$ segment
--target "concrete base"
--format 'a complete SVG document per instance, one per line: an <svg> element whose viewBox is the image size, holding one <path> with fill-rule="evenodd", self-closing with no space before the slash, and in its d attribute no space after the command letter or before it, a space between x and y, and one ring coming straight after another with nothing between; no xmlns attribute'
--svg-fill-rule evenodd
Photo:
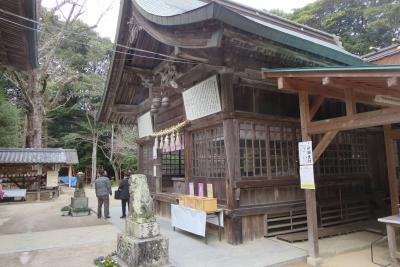
<svg viewBox="0 0 400 267"><path fill-rule="evenodd" d="M141 267L160 266L168 264L168 239L162 236L160 236L144 239L135 239L134 237L123 234L118 234L117 249L117 253L118 257L126 263L130 267Z"/></svg>
<svg viewBox="0 0 400 267"><path fill-rule="evenodd" d="M86 197L72 197L71 200L71 206L73 209L76 208L88 208L88 198Z"/></svg>
<svg viewBox="0 0 400 267"><path fill-rule="evenodd" d="M160 233L159 226L157 222L142 223L138 223L134 221L130 218L129 217L126 221L126 231L127 235L132 236L139 239L143 239L155 237L159 235Z"/></svg>
<svg viewBox="0 0 400 267"><path fill-rule="evenodd" d="M322 262L322 259L321 258L307 257L307 264L308 264L312 266L320 266Z"/></svg>

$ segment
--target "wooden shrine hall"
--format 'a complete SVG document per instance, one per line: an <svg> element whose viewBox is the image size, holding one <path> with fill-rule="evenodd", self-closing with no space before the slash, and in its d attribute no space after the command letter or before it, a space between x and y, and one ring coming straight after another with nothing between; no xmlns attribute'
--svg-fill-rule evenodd
<svg viewBox="0 0 400 267"><path fill-rule="evenodd" d="M224 210L224 238L228 243L237 244L256 239L307 230L307 203L314 202L313 221L323 227L327 227L365 220L390 213L390 207L383 132L377 125L396 123L396 107L382 108L396 103L398 80L396 67L377 69L371 68L337 69L347 83L343 85L338 77L325 74L336 71L328 66L360 66L368 64L343 49L337 37L260 11L225 0L206 1L192 0L126 0L121 3L115 50L98 119L104 123L137 125L139 134L139 151L138 170L147 176L149 187L155 202L157 214L170 217L171 204L176 203L180 194L189 194L189 184L194 184L194 192L207 191L206 184L212 184L213 196L218 199L218 207ZM315 143L321 143L316 148L319 158L315 165L317 194L307 194L300 188L297 146L306 129ZM284 72L262 79L262 67L269 68L295 68L281 79ZM310 78L290 78L297 68L316 67ZM312 104L306 119L300 110L307 106L306 100ZM298 89L308 92L310 99L302 93L299 107ZM303 124L312 117L321 121ZM353 102L346 107L342 102L346 99ZM265 77L276 73L265 71ZM350 115L342 118L347 110ZM353 91L343 90L349 86ZM332 129L330 122L336 123Z"/></svg>
<svg viewBox="0 0 400 267"><path fill-rule="evenodd" d="M6 67L22 71L32 70L38 66L37 53L37 31L36 33L37 24L19 17L17 16L25 17L31 20L37 20L37 0L31 0L27 1L19 0L5 1L0 1L0 67Z"/></svg>
<svg viewBox="0 0 400 267"><path fill-rule="evenodd" d="M388 183L390 192L391 214L399 214L398 153L398 141L400 137L400 65L378 65L376 66L354 67L297 68L291 69L263 69L263 78L268 80L272 79L277 81L278 89L283 91L297 94L299 99L301 130L301 140L306 141L313 140L315 144L312 153L314 165L326 161L326 156L334 145L333 140L339 137L340 133L368 128L384 133L384 143L375 149L385 150L386 154ZM310 251L309 255L313 258L319 258L318 239L318 218L316 194L323 189L317 186L316 190L306 189L306 196L308 235L310 246ZM327 103L327 99L334 99L343 103L345 108L340 115L323 118L318 117L318 113ZM360 157L359 151L351 150L351 168L357 167ZM316 175L315 179L321 183L324 178ZM374 164L372 160L367 164ZM372 175L374 170L370 170Z"/></svg>

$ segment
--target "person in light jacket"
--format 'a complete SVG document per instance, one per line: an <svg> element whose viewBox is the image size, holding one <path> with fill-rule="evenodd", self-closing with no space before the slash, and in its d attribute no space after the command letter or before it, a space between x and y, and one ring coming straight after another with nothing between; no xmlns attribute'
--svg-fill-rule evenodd
<svg viewBox="0 0 400 267"><path fill-rule="evenodd" d="M130 178L132 174L131 170L129 170L123 180L121 180L118 190L120 191L120 196L122 208L122 216L119 218L126 218L126 204L128 204L128 212L129 210L130 203L129 184L129 178Z"/></svg>
<svg viewBox="0 0 400 267"><path fill-rule="evenodd" d="M108 177L107 176L107 172L105 171L101 171L100 173L100 177L98 177L95 181L95 186L96 196L98 200L98 212L97 214L99 219L101 218L102 214L102 207L104 203L104 217L106 218L110 218L109 213L109 194L111 197L112 193L111 188L111 183Z"/></svg>

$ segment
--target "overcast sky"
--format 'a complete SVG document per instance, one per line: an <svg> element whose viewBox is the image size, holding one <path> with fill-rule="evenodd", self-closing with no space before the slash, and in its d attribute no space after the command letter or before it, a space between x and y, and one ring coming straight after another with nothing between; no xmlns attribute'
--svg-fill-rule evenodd
<svg viewBox="0 0 400 267"><path fill-rule="evenodd" d="M120 0L86 0L86 12L82 15L81 19L90 25L94 25L98 19L101 13L105 10L111 5L111 8L104 17L103 17L96 30L103 37L107 37L114 40L119 10L119 6ZM252 7L254 8L270 10L271 9L281 9L287 12L291 11L295 8L299 8L304 6L315 1L316 0L232 0ZM42 0L42 4L46 7L51 7L56 6L57 0Z"/></svg>

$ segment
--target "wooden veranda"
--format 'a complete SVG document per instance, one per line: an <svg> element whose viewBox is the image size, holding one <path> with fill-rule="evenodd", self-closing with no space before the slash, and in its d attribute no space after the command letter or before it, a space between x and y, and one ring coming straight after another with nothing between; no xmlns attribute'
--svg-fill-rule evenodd
<svg viewBox="0 0 400 267"><path fill-rule="evenodd" d="M323 135L319 143L314 145L313 152L314 163L318 160L330 143L340 131L382 126L384 133L389 187L390 191L391 209L392 214L399 214L399 207L398 183L396 171L396 160L394 156L394 141L400 139L400 128L396 124L400 123L400 66L364 66L360 67L337 67L315 68L279 69L263 69L263 78L276 80L280 90L298 94L299 101L302 141L310 141L312 135ZM306 193L308 238L310 246L309 253L312 262L318 261L319 256L318 235L318 228L315 189L307 189ZM315 115L327 98L335 99L345 103L345 114L339 117L316 120Z"/></svg>

